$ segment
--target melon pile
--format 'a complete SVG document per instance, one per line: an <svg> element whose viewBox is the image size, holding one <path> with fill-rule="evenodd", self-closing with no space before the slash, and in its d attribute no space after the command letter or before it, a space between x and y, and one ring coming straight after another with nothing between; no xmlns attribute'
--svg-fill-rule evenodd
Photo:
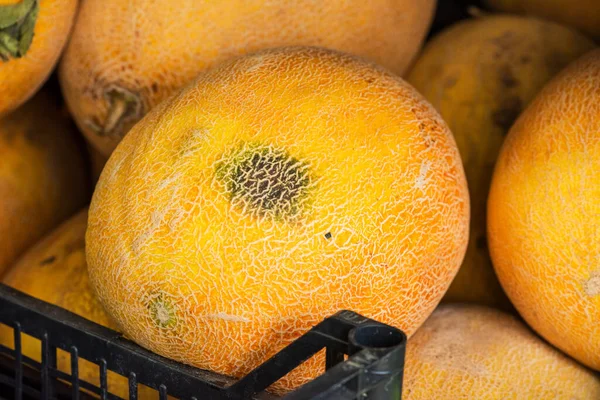
<svg viewBox="0 0 600 400"><path fill-rule="evenodd" d="M452 10L448 2L395 0L356 1L160 0L0 0L0 279L5 284L115 330L141 346L171 360L235 378L243 377L325 318L345 308L401 329L408 337L402 399L600 399L600 50L597 46L600 3L587 1L483 1L484 9ZM324 373L324 354L319 353L266 389L273 394L284 395ZM126 399L129 391L125 377L110 373L109 392ZM97 365L80 361L79 378L98 385ZM29 339L23 341L24 354L39 361L40 351ZM13 346L12 331L0 325L0 344ZM159 393L140 384L139 398L155 398ZM58 369L70 372L67 353L58 355Z"/></svg>

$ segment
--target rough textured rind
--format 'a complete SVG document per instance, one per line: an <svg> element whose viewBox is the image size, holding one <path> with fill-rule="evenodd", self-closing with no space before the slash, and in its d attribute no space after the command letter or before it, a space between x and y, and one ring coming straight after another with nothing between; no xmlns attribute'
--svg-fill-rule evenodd
<svg viewBox="0 0 600 400"><path fill-rule="evenodd" d="M510 299L527 322L548 341L576 359L600 371L600 295L589 295L590 281L600 273L600 200L600 54L600 50L593 50L573 63L559 74L544 88L512 127L503 146L494 172L488 206L488 229L491 256L499 279Z"/></svg>
<svg viewBox="0 0 600 400"><path fill-rule="evenodd" d="M445 296L444 301L473 302L514 311L495 275L489 254L486 233L486 206L494 164L505 136L519 114L549 80L569 63L594 47L594 43L574 29L536 18L502 15L495 15L476 18L455 24L430 40L407 77L408 81L431 102L448 124L457 142L469 184L471 207L470 239L464 262Z"/></svg>
<svg viewBox="0 0 600 400"><path fill-rule="evenodd" d="M16 111L0 120L0 275L30 246L85 204L90 194L86 168L82 153L83 148L78 141L79 136L72 121L62 113L57 104L59 100L44 89Z"/></svg>
<svg viewBox="0 0 600 400"><path fill-rule="evenodd" d="M68 310L101 325L117 330L117 326L106 313L90 288L85 257L85 237L88 209L84 208L58 227L24 254L8 272L4 278L3 283L37 298ZM109 371L108 380L109 392L125 399L128 395L128 383L125 378ZM99 386L99 377L98 366L79 358L79 378ZM27 336L22 336L22 354L41 362L40 343ZM57 358L57 365L60 370L70 373L70 354L60 351ZM13 342L13 331L3 326L0 329L0 343L11 346ZM140 386L141 399L147 399L146 395L154 393L157 398L157 392Z"/></svg>
<svg viewBox="0 0 600 400"><path fill-rule="evenodd" d="M437 308L408 342L404 374L403 400L471 400L514 399L592 400L600 398L600 377L576 362L542 340L525 325L514 317L494 309L476 305L446 304Z"/></svg>
<svg viewBox="0 0 600 400"><path fill-rule="evenodd" d="M483 3L497 11L536 16L562 23L576 28L596 39L596 41L600 40L600 3L596 0L485 0Z"/></svg>
<svg viewBox="0 0 600 400"><path fill-rule="evenodd" d="M39 11L35 23L33 39L26 53L19 58L11 58L6 61L0 60L0 86L1 90L0 103L0 117L12 112L30 98L44 83L54 68L67 41L75 16L78 4L77 0L39 0ZM0 1L0 6L17 2Z"/></svg>
<svg viewBox="0 0 600 400"><path fill-rule="evenodd" d="M377 62L400 74L404 73L420 48L432 20L435 7L435 0L337 0L315 1L279 0L157 0L124 1L120 0L87 0L82 3L73 34L60 67L61 82L66 99L79 127L94 145L107 157L126 132L151 108L189 82L202 70L224 60L262 49L290 45L306 45L328 47L356 54ZM126 94L129 101L115 106L114 91ZM115 115L122 116L122 121L115 120Z"/></svg>
<svg viewBox="0 0 600 400"><path fill-rule="evenodd" d="M316 48L288 48L266 51L226 63L203 74L184 91L155 108L129 132L108 161L98 183L90 209L87 255L91 280L101 301L127 334L142 345L171 358L227 374L238 376L246 373L328 315L346 308L398 326L410 336L439 302L462 261L468 238L469 203L466 182L456 145L444 121L414 89L397 76L348 55ZM224 155L248 141L281 149L308 166L314 178L310 205L303 208L302 218L291 221L259 216L231 202L219 183L215 168ZM324 364L315 364L320 358L286 376L277 388L286 390L314 377ZM176 320L166 328L156 323L156 312L150 312L157 298L175 312Z"/></svg>

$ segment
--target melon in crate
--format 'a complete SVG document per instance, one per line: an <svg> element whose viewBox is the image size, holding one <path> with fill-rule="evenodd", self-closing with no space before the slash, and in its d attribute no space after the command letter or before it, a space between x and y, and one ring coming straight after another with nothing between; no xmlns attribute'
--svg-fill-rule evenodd
<svg viewBox="0 0 600 400"><path fill-rule="evenodd" d="M263 51L220 64L206 72L176 96L158 106L129 132L105 165L91 204L86 248L91 282L105 308L132 339L157 353L199 367L234 376L244 375L318 322L341 309L349 309L412 334L437 305L455 275L464 256L468 239L469 203L465 176L455 141L443 120L415 89L399 77L372 63L338 51L307 47L291 47ZM322 362L316 358L283 378L273 390L288 390L322 373Z"/></svg>

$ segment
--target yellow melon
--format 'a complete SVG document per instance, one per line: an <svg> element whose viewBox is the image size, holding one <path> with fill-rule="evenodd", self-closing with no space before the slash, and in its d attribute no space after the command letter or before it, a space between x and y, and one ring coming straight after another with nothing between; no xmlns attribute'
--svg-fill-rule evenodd
<svg viewBox="0 0 600 400"><path fill-rule="evenodd" d="M154 106L191 80L202 70L224 60L261 49L289 45L313 45L341 50L369 58L402 75L420 48L432 20L435 0L337 0L315 1L279 0L138 0L134 1L112 0L89 0L82 3L73 34L60 67L61 82L67 102L80 128L95 147L107 157L131 126Z"/></svg>
<svg viewBox="0 0 600 400"><path fill-rule="evenodd" d="M10 268L3 280L6 284L47 302L58 305L72 312L83 316L99 324L113 328L115 327L89 288L85 258L85 233L87 225L87 207L67 220L25 253L14 266Z"/></svg>
<svg viewBox="0 0 600 400"><path fill-rule="evenodd" d="M218 65L202 75L178 95L156 107L130 131L107 162L97 186L90 209L87 256L91 281L105 307L130 337L161 355L233 376L243 375L327 316L345 308L394 325L411 335L439 302L462 261L468 238L469 201L464 173L456 145L445 123L428 103L406 82L376 65L344 53L311 47L291 47L260 52ZM289 389L314 377L323 367L314 363L294 371L279 383L279 390Z"/></svg>
<svg viewBox="0 0 600 400"><path fill-rule="evenodd" d="M66 43L76 14L78 4L77 0L0 0L0 87L2 91L0 97L0 116L5 115L17 108L30 98L44 83L53 70Z"/></svg>
<svg viewBox="0 0 600 400"><path fill-rule="evenodd" d="M403 395L402 400L469 400L516 399L591 400L600 398L600 377L576 362L542 340L517 318L495 309L477 305L457 304L444 304L437 309L407 343Z"/></svg>
<svg viewBox="0 0 600 400"><path fill-rule="evenodd" d="M544 338L576 359L595 369L600 370L600 93L600 49L596 49L575 61L552 80L537 96L512 127L504 143L494 171L488 205L488 231L491 258L500 281L510 299L524 319Z"/></svg>
<svg viewBox="0 0 600 400"><path fill-rule="evenodd" d="M542 87L557 73L569 63L594 47L594 43L574 29L535 18L504 15L490 15L457 23L437 35L426 45L407 78L436 108L448 124L457 142L468 180L471 203L470 241L463 264L445 297L445 301L473 302L502 308L508 310L512 308L495 275L489 255L486 234L486 207L493 168L503 140L513 122Z"/></svg>
<svg viewBox="0 0 600 400"><path fill-rule="evenodd" d="M44 235L83 206L89 197L89 186L83 153L83 148L78 141L79 136L71 120L62 113L58 104L58 99L44 89L16 111L0 120L0 276L26 249L34 244Z"/></svg>
<svg viewBox="0 0 600 400"><path fill-rule="evenodd" d="M90 288L85 257L85 237L88 211L86 207L67 220L29 250L19 260L8 272L4 278L3 283L39 299L63 308L101 325L117 330L117 326L106 313ZM79 362L79 378L99 387L99 367L80 357ZM107 378L109 392L123 398L128 397L128 382L126 378L110 371ZM24 335L21 344L23 354L35 360L41 361L40 341ZM64 372L70 373L70 355L62 350L58 352L57 367ZM0 327L0 343L13 347L13 333L11 329ZM152 397L158 398L158 392L147 387L140 386L139 394L143 400Z"/></svg>
<svg viewBox="0 0 600 400"><path fill-rule="evenodd" d="M569 25L579 29L597 40L600 40L600 3L596 0L484 0L484 4L494 10L498 11L522 14L542 17L551 20Z"/></svg>

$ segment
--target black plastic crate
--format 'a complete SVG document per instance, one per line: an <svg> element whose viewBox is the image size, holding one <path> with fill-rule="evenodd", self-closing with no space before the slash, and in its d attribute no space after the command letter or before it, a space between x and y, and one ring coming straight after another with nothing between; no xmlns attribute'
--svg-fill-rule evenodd
<svg viewBox="0 0 600 400"><path fill-rule="evenodd" d="M161 400L169 395L185 399L222 399L293 400L316 399L347 400L356 399L399 400L401 396L406 337L403 331L364 317L351 311L344 310L324 320L245 377L235 379L175 362L147 350L126 339L119 333L97 324L61 308L32 297L0 283L0 324L12 327L14 334L14 349L0 345L0 397L20 399L86 399L94 397L80 390L85 389L103 399L120 399L107 391L107 372L113 371L129 379L129 398L137 399L137 383L143 384L159 391ZM326 373L281 398L265 392L266 388L315 354L324 349L326 353ZM101 383L99 387L79 379L77 361L80 357L98 365ZM26 358L21 352L21 336L24 333L41 340L42 363ZM57 369L57 348L71 353L71 375Z"/></svg>

